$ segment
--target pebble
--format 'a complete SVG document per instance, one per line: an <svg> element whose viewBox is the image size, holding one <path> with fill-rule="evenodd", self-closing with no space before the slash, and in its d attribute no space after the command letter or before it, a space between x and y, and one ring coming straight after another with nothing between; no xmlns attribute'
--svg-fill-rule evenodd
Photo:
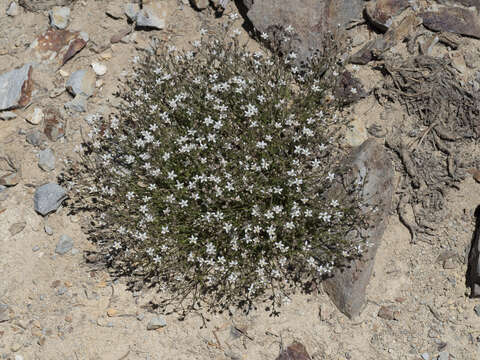
<svg viewBox="0 0 480 360"><path fill-rule="evenodd" d="M21 67L0 75L0 110L5 110L19 107L27 105L30 100L33 83L31 77L32 68L31 64L27 64Z"/></svg>
<svg viewBox="0 0 480 360"><path fill-rule="evenodd" d="M36 129L29 131L26 136L26 141L33 146L43 148L41 147L46 146L47 140L46 135L45 137L44 133L37 129Z"/></svg>
<svg viewBox="0 0 480 360"><path fill-rule="evenodd" d="M60 255L64 255L65 254L73 248L74 243L72 238L65 234L60 237L59 243L58 241L56 248L54 252Z"/></svg>
<svg viewBox="0 0 480 360"><path fill-rule="evenodd" d="M44 216L51 212L56 211L61 204L66 198L66 191L62 187L55 183L48 183L37 188L34 195L34 207L37 212Z"/></svg>
<svg viewBox="0 0 480 360"><path fill-rule="evenodd" d="M14 112L8 111L3 111L5 112L0 112L0 119L5 120L11 120L17 117L17 116Z"/></svg>
<svg viewBox="0 0 480 360"><path fill-rule="evenodd" d="M10 348L12 352L16 352L22 348L22 344L21 344L18 342L14 342L11 346L11 348Z"/></svg>
<svg viewBox="0 0 480 360"><path fill-rule="evenodd" d="M24 357L21 355L15 355L15 360L24 360Z"/></svg>
<svg viewBox="0 0 480 360"><path fill-rule="evenodd" d="M103 64L94 62L94 63L91 64L93 71L97 74L95 75L101 76L105 75L105 74L107 71L107 67Z"/></svg>
<svg viewBox="0 0 480 360"><path fill-rule="evenodd" d="M32 112L28 118L27 116L27 120L30 124L37 125L44 119L44 114L42 109L40 108L34 108Z"/></svg>
<svg viewBox="0 0 480 360"><path fill-rule="evenodd" d="M145 315L142 313L141 313L137 315L136 318L138 321L142 321L144 319Z"/></svg>
<svg viewBox="0 0 480 360"><path fill-rule="evenodd" d="M64 104L65 109L69 110L73 112L86 112L87 110L87 96L82 94L78 94L80 95L75 96L75 98L68 102Z"/></svg>
<svg viewBox="0 0 480 360"><path fill-rule="evenodd" d="M422 354L421 355L422 359L425 360L430 360L430 356L429 353L424 353Z"/></svg>
<svg viewBox="0 0 480 360"><path fill-rule="evenodd" d="M162 317L155 317L151 319L147 325L147 330L154 330L167 326L165 319Z"/></svg>
<svg viewBox="0 0 480 360"><path fill-rule="evenodd" d="M70 13L70 8L66 7L62 7L56 6L49 11L50 25L58 29L65 29L67 26L69 21Z"/></svg>
<svg viewBox="0 0 480 360"><path fill-rule="evenodd" d="M144 1L143 8L137 13L136 18L136 25L139 27L151 28L160 30L165 28L166 24L165 20L167 15L165 7L162 2L154 1Z"/></svg>
<svg viewBox="0 0 480 360"><path fill-rule="evenodd" d="M57 295L59 295L59 296L64 294L68 291L66 287L65 286L61 286L57 291Z"/></svg>
<svg viewBox="0 0 480 360"><path fill-rule="evenodd" d="M197 9L201 10L206 9L209 5L209 0L193 0L193 4Z"/></svg>
<svg viewBox="0 0 480 360"><path fill-rule="evenodd" d="M439 353L438 360L449 360L450 356L449 357L449 352L445 351L443 351Z"/></svg>
<svg viewBox="0 0 480 360"><path fill-rule="evenodd" d="M94 92L95 86L95 73L89 69L80 69L71 74L66 84L66 88L71 94L75 96L81 94L82 94L88 97L92 96Z"/></svg>
<svg viewBox="0 0 480 360"><path fill-rule="evenodd" d="M50 236L53 235L53 229L47 224L44 225L44 230L46 234Z"/></svg>
<svg viewBox="0 0 480 360"><path fill-rule="evenodd" d="M55 169L55 161L56 161L54 153L52 149L48 148L47 149L40 151L39 154L38 166L43 170L47 172Z"/></svg>
<svg viewBox="0 0 480 360"><path fill-rule="evenodd" d="M33 252L36 252L40 250L40 247L37 245L35 245L32 249Z"/></svg>
<svg viewBox="0 0 480 360"><path fill-rule="evenodd" d="M8 8L6 12L7 15L13 17L17 16L19 13L19 8L18 4L14 1L12 1L8 7Z"/></svg>
<svg viewBox="0 0 480 360"><path fill-rule="evenodd" d="M24 221L16 223L15 223L10 226L9 231L12 237L19 233L23 231L26 226L26 222Z"/></svg>
<svg viewBox="0 0 480 360"><path fill-rule="evenodd" d="M480 304L478 304L474 306L474 310L477 316L480 316Z"/></svg>
<svg viewBox="0 0 480 360"><path fill-rule="evenodd" d="M79 250L75 248L73 248L71 252L72 255L74 255L78 254Z"/></svg>

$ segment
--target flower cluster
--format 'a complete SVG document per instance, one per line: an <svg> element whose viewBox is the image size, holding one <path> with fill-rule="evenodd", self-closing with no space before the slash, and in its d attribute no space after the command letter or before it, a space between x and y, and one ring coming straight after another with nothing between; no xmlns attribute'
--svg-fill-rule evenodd
<svg viewBox="0 0 480 360"><path fill-rule="evenodd" d="M90 234L104 250L110 265L156 284L166 294L180 303L190 299L189 309L204 301L213 307L252 303L252 299L269 291L274 304L284 300L292 281L311 283L325 276L346 256L357 256L364 248L347 240L346 234L359 222L356 204L327 196L340 177L334 170L337 157L337 131L342 122L330 91L338 68L335 57L328 53L311 60L307 70L298 70L294 51L282 57L267 50L251 53L238 43L235 31L228 30L225 39L201 37L189 51L180 51L170 46L157 55L137 60L136 75L127 83L127 90L119 93L123 101L121 112L108 117L92 116L88 118L91 129L87 143L78 149L84 171L76 171L76 191L82 207L91 210L94 215ZM95 178L95 183L81 181ZM86 207L86 199L93 199Z"/></svg>

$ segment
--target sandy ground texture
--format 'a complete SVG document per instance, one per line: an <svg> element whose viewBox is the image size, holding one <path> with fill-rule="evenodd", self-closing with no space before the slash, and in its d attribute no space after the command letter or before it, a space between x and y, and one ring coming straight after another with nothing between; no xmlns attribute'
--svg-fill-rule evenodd
<svg viewBox="0 0 480 360"><path fill-rule="evenodd" d="M448 218L438 229L431 245L424 242L410 243L410 235L395 214L391 214L388 227L377 255L373 277L367 291L367 306L360 317L350 320L337 310L326 294L296 295L277 318L270 317L261 307L247 316L240 314L211 316L207 319L195 314L180 322L174 315L165 317L167 325L157 330L147 330L147 324L156 314L141 307L156 297L154 292L130 293L121 281L113 282L107 273L93 270L84 263L83 252L93 248L80 228L81 218L67 215L67 209L61 208L46 219L34 212L33 195L36 186L48 182L55 182L64 160L80 141L80 127L86 128L85 115L112 111L116 100L113 95L118 85L132 69L132 59L146 48L152 35L163 38L178 46L198 38L200 28L218 21L210 10L199 13L180 1L170 1L171 11L167 21L168 29L148 32L136 31L117 44L110 44L110 37L128 26L125 18L116 20L104 14L108 6L122 6L121 0L106 1L82 0L72 6L68 29L88 32L90 40L88 46L62 67L63 75L52 65L42 65L33 75L36 92L28 109L15 110L16 119L0 122L0 150L15 157L22 167L22 181L0 194L0 304L8 305L7 316L0 320L0 359L130 360L205 359L275 359L283 347L296 340L304 344L312 359L359 359L435 359L442 352L441 359L473 360L480 358L480 321L473 308L479 300L469 299L465 283L466 257L474 228L473 210L480 202L480 185L469 177L460 184L460 190L447 193ZM67 76L77 69L86 68L93 62L103 62L107 67L106 74L97 78L102 82L87 103L87 112L69 116L65 137L55 142L47 142L56 155L56 169L47 173L39 168L37 156L39 149L27 143L25 133L39 127L26 121L33 108L61 107L72 98L65 90L55 97L50 96L55 89L63 90ZM14 18L4 14L11 0L0 0L0 74L30 61L27 47L50 27L47 12L30 13L21 8ZM387 127L406 115L399 109L386 112L370 94L353 108L357 137L368 137L365 128L379 121ZM356 70L356 74L370 89L381 76L367 65ZM55 247L63 233L74 239L74 249L64 255L55 254ZM354 29L355 35L367 39L371 35L363 25ZM447 249L456 253L446 264L437 259ZM394 317L378 316L382 306L392 306ZM25 228L12 236L12 226L25 221ZM466 49L480 48L479 41L468 40ZM248 37L240 19L238 23L244 39ZM236 10L232 1L225 13ZM51 229L50 236L45 230L45 224Z"/></svg>

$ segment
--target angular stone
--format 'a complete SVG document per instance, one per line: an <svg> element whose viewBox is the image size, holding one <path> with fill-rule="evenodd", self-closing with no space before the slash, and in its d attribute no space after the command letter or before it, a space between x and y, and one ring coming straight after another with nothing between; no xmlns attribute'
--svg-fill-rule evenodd
<svg viewBox="0 0 480 360"><path fill-rule="evenodd" d="M13 172L6 175L4 175L1 177L0 178L0 185L7 186L14 186L18 184L21 180L21 173L19 172Z"/></svg>
<svg viewBox="0 0 480 360"><path fill-rule="evenodd" d="M71 94L75 96L79 94L83 94L89 97L93 95L95 87L95 83L96 77L94 72L90 69L82 69L74 72L68 79L66 84L66 88Z"/></svg>
<svg viewBox="0 0 480 360"><path fill-rule="evenodd" d="M193 0L192 2L195 8L199 10L203 10L207 8L209 5L209 0Z"/></svg>
<svg viewBox="0 0 480 360"><path fill-rule="evenodd" d="M44 216L51 212L56 211L63 201L67 198L66 191L62 187L57 184L53 183L48 183L37 188L34 195L34 207L37 212Z"/></svg>
<svg viewBox="0 0 480 360"><path fill-rule="evenodd" d="M70 43L66 52L63 57L62 61L62 65L63 65L69 60L72 58L79 52L84 48L87 43L88 40L86 40L82 38L76 38Z"/></svg>
<svg viewBox="0 0 480 360"><path fill-rule="evenodd" d="M83 94L78 94L75 98L68 102L64 104L65 109L69 110L73 112L86 112L87 110L87 96Z"/></svg>
<svg viewBox="0 0 480 360"><path fill-rule="evenodd" d="M155 317L151 319L147 325L147 330L154 330L167 326L167 324L164 318L162 317Z"/></svg>
<svg viewBox="0 0 480 360"><path fill-rule="evenodd" d="M137 15L140 10L138 4L132 3L127 3L126 5L125 3L124 11L125 15L132 21L136 21Z"/></svg>
<svg viewBox="0 0 480 360"><path fill-rule="evenodd" d="M66 7L62 7L56 6L51 10L49 11L50 25L58 29L65 29L67 26L69 21L70 13L70 8Z"/></svg>
<svg viewBox="0 0 480 360"><path fill-rule="evenodd" d="M33 88L32 73L32 67L29 63L23 66L23 67L15 69L0 75L0 110L12 109L25 106L30 100Z"/></svg>
<svg viewBox="0 0 480 360"><path fill-rule="evenodd" d="M20 5L30 11L39 11L48 10L55 6L66 6L71 4L75 2L77 0L19 0L19 5Z"/></svg>
<svg viewBox="0 0 480 360"><path fill-rule="evenodd" d="M118 3L110 2L112 3L109 3L105 12L106 14L114 19L120 19L124 17L124 12L122 6Z"/></svg>
<svg viewBox="0 0 480 360"><path fill-rule="evenodd" d="M374 27L382 31L387 31L392 24L394 17L398 15L410 5L408 0L378 0L375 2L371 1L367 3L365 9L365 13L368 19Z"/></svg>
<svg viewBox="0 0 480 360"><path fill-rule="evenodd" d="M36 129L29 131L26 136L26 141L30 144L36 147L41 147L41 148L45 146L47 141L47 138L44 133L37 129Z"/></svg>
<svg viewBox="0 0 480 360"><path fill-rule="evenodd" d="M24 221L16 223L12 224L9 228L9 231L11 236L14 236L22 231L23 231L26 226L26 222Z"/></svg>
<svg viewBox="0 0 480 360"><path fill-rule="evenodd" d="M166 24L165 22L166 20L167 14L165 2L158 0L143 0L143 8L137 13L136 18L136 25L139 27L151 28L160 30L165 28Z"/></svg>
<svg viewBox="0 0 480 360"><path fill-rule="evenodd" d="M423 20L423 25L430 30L435 31L449 32L461 35L468 36L480 39L480 17L470 10L458 7L444 7L434 11L430 11L424 12L419 15Z"/></svg>
<svg viewBox="0 0 480 360"><path fill-rule="evenodd" d="M48 63L55 60L61 65L62 65L82 49L85 43L88 42L88 34L83 32L72 32L67 30L51 28L35 39L30 46L28 56L32 56L42 63Z"/></svg>
<svg viewBox="0 0 480 360"><path fill-rule="evenodd" d="M13 17L17 16L19 13L19 8L18 4L14 1L12 1L9 6L6 12L7 15Z"/></svg>
<svg viewBox="0 0 480 360"><path fill-rule="evenodd" d="M93 71L97 74L95 75L101 76L105 75L105 74L107 71L107 67L103 64L95 62L91 64Z"/></svg>
<svg viewBox="0 0 480 360"><path fill-rule="evenodd" d="M47 172L55 169L55 161L56 161L54 153L50 148L47 148L47 149L40 151L39 154L38 166L43 170Z"/></svg>
<svg viewBox="0 0 480 360"><path fill-rule="evenodd" d="M5 120L11 120L17 117L17 116L14 112L8 111L4 111L6 112L0 112L0 119Z"/></svg>
<svg viewBox="0 0 480 360"><path fill-rule="evenodd" d="M298 342L294 342L285 349L280 354L276 359L277 360L311 360L311 358L306 349L304 345Z"/></svg>
<svg viewBox="0 0 480 360"><path fill-rule="evenodd" d="M322 42L326 33L330 30L337 30L339 24L341 29L353 19L358 19L362 17L362 12L364 5L364 0L273 0L253 1L250 7L251 0L247 1L244 0L244 4L250 6L248 11L247 16L256 30L267 33L271 39L277 38L285 34L285 30L289 25L294 28L290 37L293 39L292 50L298 53L298 60L301 61L309 57L313 54L313 50L322 48Z"/></svg>
<svg viewBox="0 0 480 360"><path fill-rule="evenodd" d="M44 118L44 133L48 138L48 139L52 141L56 141L60 138L64 136L64 124L61 120L60 114L56 110L52 109L48 109L45 113Z"/></svg>
<svg viewBox="0 0 480 360"><path fill-rule="evenodd" d="M394 190L394 171L393 166L384 149L375 139L369 139L354 151L346 163L348 171L344 178L343 184L348 185L358 181L363 182L361 193L362 203L362 210L368 211L368 208L376 208L377 212L369 215L369 229L359 229L362 238L367 240L371 245L361 259L352 260L343 268L334 270L333 277L323 281L323 287L339 310L350 318L360 315L365 302L365 292L371 276L376 253L386 227L388 215L392 205L392 197ZM332 190L333 195L337 198L346 196L345 188L340 184ZM358 240L354 238L352 242Z"/></svg>
<svg viewBox="0 0 480 360"><path fill-rule="evenodd" d="M31 124L36 125L40 124L40 122L42 122L44 118L44 114L42 109L40 108L34 108L32 112L29 115L26 120Z"/></svg>
<svg viewBox="0 0 480 360"><path fill-rule="evenodd" d="M54 252L60 255L64 255L65 254L73 248L74 242L72 238L65 234L60 237L59 243L58 241L56 248Z"/></svg>

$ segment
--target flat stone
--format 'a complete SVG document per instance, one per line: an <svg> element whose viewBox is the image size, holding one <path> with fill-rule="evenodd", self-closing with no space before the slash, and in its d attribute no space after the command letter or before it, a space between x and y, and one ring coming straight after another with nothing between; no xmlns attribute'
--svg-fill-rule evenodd
<svg viewBox="0 0 480 360"><path fill-rule="evenodd" d="M13 236L23 231L26 226L26 222L24 221L20 222L18 222L11 225L9 228L10 235Z"/></svg>
<svg viewBox="0 0 480 360"><path fill-rule="evenodd" d="M373 26L382 31L387 31L393 23L393 18L398 15L410 5L408 0L379 0L368 2L365 8L365 13L368 19Z"/></svg>
<svg viewBox="0 0 480 360"><path fill-rule="evenodd" d="M381 306L378 312L377 316L386 320L398 320L398 312L396 311L395 310L393 306Z"/></svg>
<svg viewBox="0 0 480 360"><path fill-rule="evenodd" d="M50 108L45 111L44 120L44 133L50 141L56 141L60 138L64 136L64 123L61 118L59 112L52 108Z"/></svg>
<svg viewBox="0 0 480 360"><path fill-rule="evenodd" d="M54 153L51 148L47 148L47 149L40 151L39 154L38 166L43 170L47 172L55 169L55 161L56 161Z"/></svg>
<svg viewBox="0 0 480 360"><path fill-rule="evenodd" d="M83 94L78 94L80 95L75 96L75 98L68 102L64 104L65 109L69 110L73 112L86 112L87 110L87 96Z"/></svg>
<svg viewBox="0 0 480 360"><path fill-rule="evenodd" d="M44 133L37 129L34 129L27 132L26 139L27 142L36 147L42 147L46 145L47 139L47 138Z"/></svg>
<svg viewBox="0 0 480 360"><path fill-rule="evenodd" d="M20 5L30 11L37 11L50 10L52 7L57 6L66 6L71 4L75 2L77 0L19 0L19 5Z"/></svg>
<svg viewBox="0 0 480 360"><path fill-rule="evenodd" d="M74 243L73 239L67 235L63 234L60 238L59 242L57 244L55 251L55 253L60 254L58 255L63 255L70 251L73 247Z"/></svg>
<svg viewBox="0 0 480 360"><path fill-rule="evenodd" d="M136 18L136 23L137 27L142 27L155 29L160 30L166 28L166 22L167 12L165 2L158 0L143 0L143 8L137 13Z"/></svg>
<svg viewBox="0 0 480 360"><path fill-rule="evenodd" d="M48 183L37 188L34 195L34 207L37 212L44 216L54 211L56 211L63 201L67 198L66 191L62 187L57 184L53 183Z"/></svg>
<svg viewBox="0 0 480 360"><path fill-rule="evenodd" d="M1 119L6 121L11 120L17 117L17 116L14 112L10 111L3 111L5 112L0 112L0 119Z"/></svg>
<svg viewBox="0 0 480 360"><path fill-rule="evenodd" d="M6 13L9 16L14 17L18 15L19 13L19 8L18 4L14 1L12 1L8 7Z"/></svg>
<svg viewBox="0 0 480 360"><path fill-rule="evenodd" d="M450 359L450 355L449 352L445 351L441 351L443 352L440 352L438 356L438 360L448 360Z"/></svg>
<svg viewBox="0 0 480 360"><path fill-rule="evenodd" d="M138 4L134 3L126 3L124 7L124 14L132 21L136 21L137 15L140 10Z"/></svg>
<svg viewBox="0 0 480 360"><path fill-rule="evenodd" d="M341 182L331 190L330 197L338 199L345 198L346 192L342 184L348 185L358 181L363 183L360 195L362 200L362 211L368 212L368 208L377 208L376 214L370 214L368 229L358 229L361 236L351 233L353 243L365 238L371 245L361 259L352 260L345 264L344 268L333 270L333 276L323 282L323 287L339 310L350 318L360 315L365 303L365 294L372 272L376 253L386 228L388 216L392 206L392 195L394 191L394 171L392 163L381 144L374 139L370 139L354 150L345 164L348 170Z"/></svg>
<svg viewBox="0 0 480 360"><path fill-rule="evenodd" d="M435 11L430 11L424 12L419 15L423 20L423 25L430 30L435 31L449 32L461 35L468 36L480 39L480 17L470 10L458 7L443 7Z"/></svg>
<svg viewBox="0 0 480 360"><path fill-rule="evenodd" d="M97 74L95 75L101 76L105 75L107 71L107 67L103 64L95 62L91 64L93 71Z"/></svg>
<svg viewBox="0 0 480 360"><path fill-rule="evenodd" d="M47 224L44 225L44 230L46 234L50 236L53 235L53 229Z"/></svg>
<svg viewBox="0 0 480 360"><path fill-rule="evenodd" d="M88 34L79 31L74 32L63 29L49 28L46 32L39 36L30 44L27 55L34 58L39 62L44 63L49 63L55 60L60 65L62 65L82 49L88 41Z"/></svg>
<svg viewBox="0 0 480 360"><path fill-rule="evenodd" d="M90 69L82 69L74 72L68 79L66 84L66 88L71 94L75 96L81 94L85 95L89 97L93 95L95 87L95 79L96 81L95 73Z"/></svg>
<svg viewBox="0 0 480 360"><path fill-rule="evenodd" d="M6 186L8 187L17 185L21 180L21 173L19 172L11 172L11 173L4 175L1 177L0 178L0 185Z"/></svg>
<svg viewBox="0 0 480 360"><path fill-rule="evenodd" d="M167 326L167 324L164 318L162 317L155 317L151 319L147 325L147 330L154 330Z"/></svg>
<svg viewBox="0 0 480 360"><path fill-rule="evenodd" d="M44 117L44 114L42 109L40 108L34 108L27 118L27 121L32 124L34 125L38 125L39 124L43 121Z"/></svg>
<svg viewBox="0 0 480 360"><path fill-rule="evenodd" d="M50 25L58 29L64 29L68 26L70 14L70 8L66 7L62 7L56 6L49 11Z"/></svg>
<svg viewBox="0 0 480 360"><path fill-rule="evenodd" d="M306 349L304 345L298 342L295 342L290 345L283 351L280 354L276 359L277 360L311 360L311 358Z"/></svg>
<svg viewBox="0 0 480 360"><path fill-rule="evenodd" d="M23 66L2 74L0 76L0 110L12 109L25 106L30 100L33 88L32 73L32 67L29 63Z"/></svg>

